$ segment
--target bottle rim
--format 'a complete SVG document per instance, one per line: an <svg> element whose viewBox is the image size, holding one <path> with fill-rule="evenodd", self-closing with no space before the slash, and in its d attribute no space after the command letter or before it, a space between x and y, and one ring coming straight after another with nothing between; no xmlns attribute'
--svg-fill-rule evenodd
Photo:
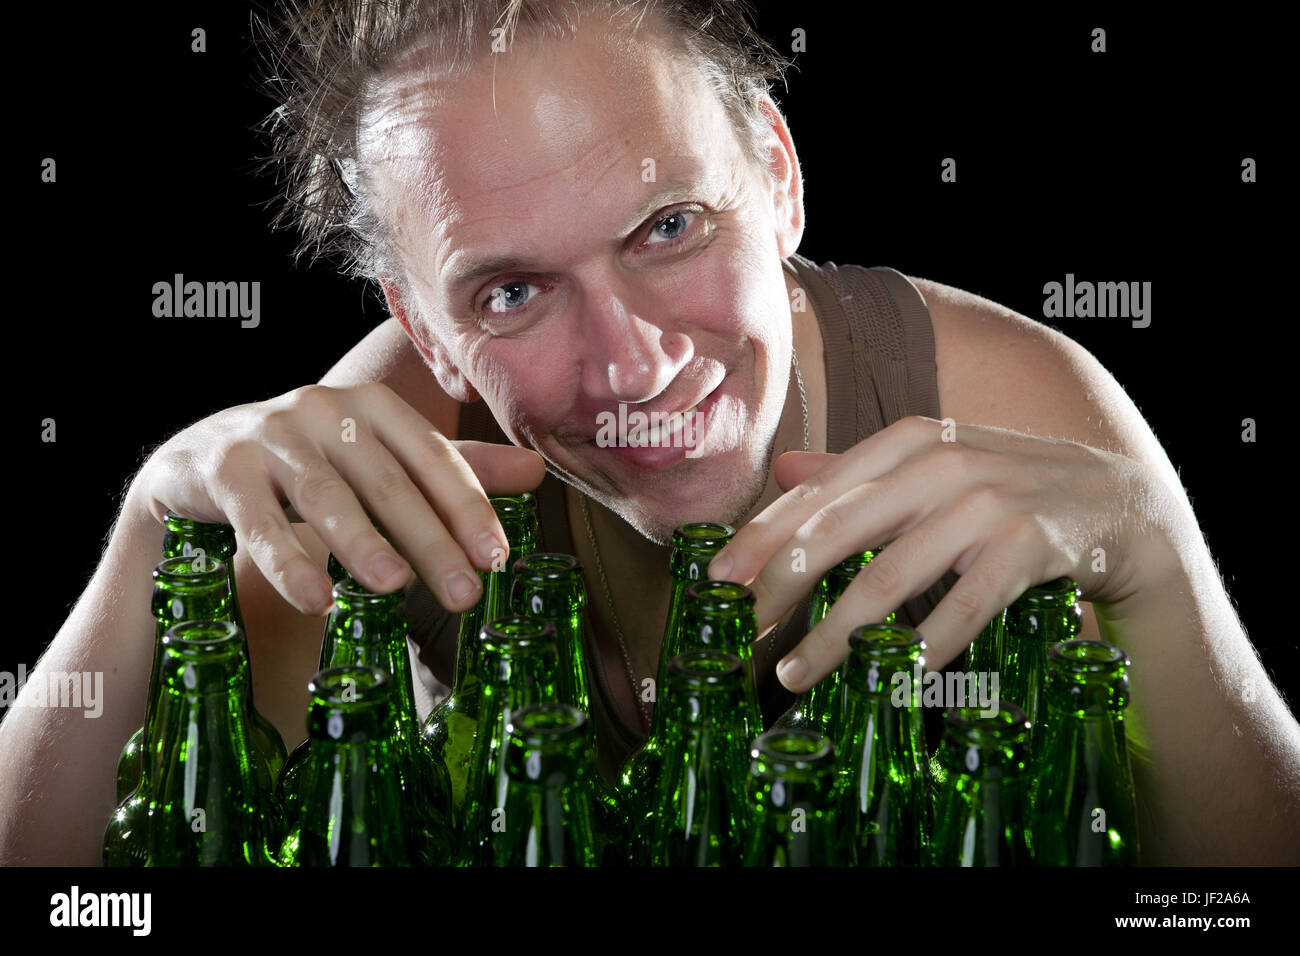
<svg viewBox="0 0 1300 956"><path fill-rule="evenodd" d="M945 731L954 735L959 735L974 742L987 741L994 744L1004 745L1028 740L1031 729L1031 723L1025 710L1016 703L1006 700L998 700L996 713L988 716L982 716L980 707L974 706L948 708L944 713Z"/></svg>
<svg viewBox="0 0 1300 956"><path fill-rule="evenodd" d="M163 585L170 589L183 589L187 587L201 587L217 581L227 581L228 567L224 561L206 554L201 556L193 554L167 558L159 562L154 568L153 577L156 584ZM196 569L195 565L200 559L204 562L203 567Z"/></svg>
<svg viewBox="0 0 1300 956"><path fill-rule="evenodd" d="M364 605L379 606L395 604L404 599L403 592L399 590L385 593L374 592L358 582L355 578L347 576L332 586L332 595L335 606L347 606Z"/></svg>
<svg viewBox="0 0 1300 956"><path fill-rule="evenodd" d="M1049 663L1054 662L1074 673L1095 673L1099 674L1112 673L1119 669L1131 666L1130 659L1122 649L1106 642L1087 639L1073 639L1055 644L1049 649Z"/></svg>
<svg viewBox="0 0 1300 956"><path fill-rule="evenodd" d="M828 737L820 733L800 728L771 729L756 738L752 745L750 753L752 762L760 762L778 774L807 772L819 770L826 766L833 766L835 755L834 745Z"/></svg>
<svg viewBox="0 0 1300 956"><path fill-rule="evenodd" d="M1066 607L1078 604L1081 599L1081 590L1073 579L1063 576L1029 588L1016 600L1015 604L1028 607Z"/></svg>
<svg viewBox="0 0 1300 956"><path fill-rule="evenodd" d="M754 605L756 601L753 591L748 587L737 582L705 579L696 581L688 586L685 593L687 600L686 611L704 611L710 613L723 614Z"/></svg>
<svg viewBox="0 0 1300 956"><path fill-rule="evenodd" d="M725 523L701 521L703 522L689 522L678 526L673 533L672 546L707 547L716 543L720 548L737 533L734 527Z"/></svg>
<svg viewBox="0 0 1300 956"><path fill-rule="evenodd" d="M518 559L512 567L512 573L517 580L544 582L568 581L575 577L580 577L583 571L583 566L579 559L572 555L556 552L533 552Z"/></svg>
<svg viewBox="0 0 1300 956"><path fill-rule="evenodd" d="M552 701L525 706L512 711L507 722L507 737L528 748L547 748L581 735L586 732L588 725L587 715L580 709L571 705Z"/></svg>
<svg viewBox="0 0 1300 956"><path fill-rule="evenodd" d="M393 683L389 673L381 668L355 665L329 668L317 672L308 683L307 688L314 705L318 704L331 709L354 710L370 706L391 693ZM347 686L348 681L352 682L352 687Z"/></svg>
<svg viewBox="0 0 1300 956"><path fill-rule="evenodd" d="M245 645L240 627L232 622L199 619L178 622L166 630L161 640L165 653L189 661L216 660L242 653Z"/></svg>
<svg viewBox="0 0 1300 956"><path fill-rule="evenodd" d="M714 689L732 686L741 679L743 662L740 657L729 652L710 649L694 649L677 655L670 660L668 670L669 683L682 684L693 689Z"/></svg>
<svg viewBox="0 0 1300 956"><path fill-rule="evenodd" d="M858 626L851 631L848 640L851 653L866 656L892 652L897 655L900 651L909 656L913 653L924 653L927 648L926 642L920 632L910 626L885 622L877 622Z"/></svg>
<svg viewBox="0 0 1300 956"><path fill-rule="evenodd" d="M513 614L499 617L485 624L479 632L479 639L484 648L488 650L519 652L544 649L555 644L557 639L556 627L549 619Z"/></svg>
<svg viewBox="0 0 1300 956"><path fill-rule="evenodd" d="M499 518L505 516L526 516L532 514L536 507L536 498L532 492L525 492L518 495L493 496L488 500Z"/></svg>

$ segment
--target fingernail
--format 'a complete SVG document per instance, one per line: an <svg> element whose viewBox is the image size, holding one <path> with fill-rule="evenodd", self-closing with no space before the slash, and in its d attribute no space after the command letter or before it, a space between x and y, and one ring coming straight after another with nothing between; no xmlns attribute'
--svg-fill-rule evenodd
<svg viewBox="0 0 1300 956"><path fill-rule="evenodd" d="M476 539L476 543L481 559L492 566L494 570L503 570L505 558L509 550L495 533L489 530L481 533ZM502 567L497 567L498 563Z"/></svg>
<svg viewBox="0 0 1300 956"><path fill-rule="evenodd" d="M731 556L725 554L715 558L710 562L709 571L710 578L714 580L730 580L727 576L733 568L734 562Z"/></svg>
<svg viewBox="0 0 1300 956"><path fill-rule="evenodd" d="M788 689L793 690L795 685L802 680L807 671L807 666L802 659L795 657L786 659L778 667L778 676L784 686Z"/></svg>
<svg viewBox="0 0 1300 956"><path fill-rule="evenodd" d="M304 595L304 601L305 609L310 613L319 613L333 605L332 589L328 583L328 578L313 577L311 583L307 585Z"/></svg>
<svg viewBox="0 0 1300 956"><path fill-rule="evenodd" d="M448 576L446 584L448 591L456 603L464 603L476 595L478 588L478 580L463 571L457 571Z"/></svg>
<svg viewBox="0 0 1300 956"><path fill-rule="evenodd" d="M401 564L389 553L380 553L373 558L370 564L370 572L375 579L380 582L386 582L400 570Z"/></svg>

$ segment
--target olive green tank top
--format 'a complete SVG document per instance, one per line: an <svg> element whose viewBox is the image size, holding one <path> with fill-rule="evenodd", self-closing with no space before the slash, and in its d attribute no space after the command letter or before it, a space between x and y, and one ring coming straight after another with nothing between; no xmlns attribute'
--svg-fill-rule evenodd
<svg viewBox="0 0 1300 956"><path fill-rule="evenodd" d="M796 254L782 262L811 298L823 341L828 401L827 452L840 454L897 420L914 414L940 418L933 333L929 313L922 295L910 281L894 269L814 263ZM444 611L427 588L419 580L407 591L406 606L413 641L419 648L417 674L426 667L440 682L449 683L454 672L459 615ZM755 645L755 666L765 722L769 726L794 700L774 676L775 664L804 637L811 601L811 593L782 621L774 634ZM614 781L624 760L643 743L643 734L620 719L602 667L592 666L592 720L600 746L598 764L602 777ZM574 554L561 480L549 472L535 493L541 529L541 550ZM485 403L462 405L459 427L460 439L509 443ZM899 622L914 626L922 622L955 579L951 574L899 610ZM587 654L593 662L597 650L588 643Z"/></svg>

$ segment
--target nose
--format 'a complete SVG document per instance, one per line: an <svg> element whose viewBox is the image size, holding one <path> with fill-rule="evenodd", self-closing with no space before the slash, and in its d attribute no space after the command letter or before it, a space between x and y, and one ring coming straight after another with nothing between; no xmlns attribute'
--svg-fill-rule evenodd
<svg viewBox="0 0 1300 956"><path fill-rule="evenodd" d="M667 312L643 298L636 299L633 291L607 282L586 298L581 321L583 343L582 366L582 388L593 401L631 404L649 401L663 392L693 356L693 346L689 337L665 320ZM656 319L649 318L652 309Z"/></svg>

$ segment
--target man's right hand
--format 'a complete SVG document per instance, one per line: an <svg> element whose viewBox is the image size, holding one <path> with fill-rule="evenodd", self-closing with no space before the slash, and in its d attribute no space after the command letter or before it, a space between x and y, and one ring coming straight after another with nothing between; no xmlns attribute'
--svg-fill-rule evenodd
<svg viewBox="0 0 1300 956"><path fill-rule="evenodd" d="M306 522L359 582L377 592L390 592L409 583L412 566L447 611L464 611L475 604L482 589L477 571L486 571L510 547L487 497L536 489L544 476L544 461L533 451L519 447L448 439L386 385L371 382L348 387L306 386L265 402L238 406L217 413L178 433L155 451L136 477L137 490L160 523L168 509L191 519L231 524L261 573L288 602L302 612L319 615L331 608L330 578L305 550L290 526L292 517ZM375 529L382 526L392 545Z"/></svg>

